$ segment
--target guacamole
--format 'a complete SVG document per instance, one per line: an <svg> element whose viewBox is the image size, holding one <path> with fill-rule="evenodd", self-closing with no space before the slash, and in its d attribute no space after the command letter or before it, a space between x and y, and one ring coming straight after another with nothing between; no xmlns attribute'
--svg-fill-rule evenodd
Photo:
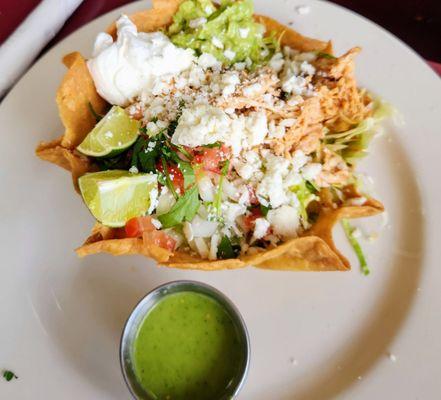
<svg viewBox="0 0 441 400"><path fill-rule="evenodd" d="M272 34L265 36L265 27L253 21L253 0L222 0L217 8L211 0L186 0L180 6L168 31L169 36L174 44L181 47L194 49L198 55L205 53L211 54L227 66L240 62L247 62L247 67L251 68L256 65L263 65L271 58L278 46L276 38Z"/></svg>

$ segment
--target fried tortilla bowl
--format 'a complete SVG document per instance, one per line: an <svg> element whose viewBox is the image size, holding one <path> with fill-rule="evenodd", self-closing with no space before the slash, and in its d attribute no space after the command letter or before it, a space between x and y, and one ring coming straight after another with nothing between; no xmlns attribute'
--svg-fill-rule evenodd
<svg viewBox="0 0 441 400"><path fill-rule="evenodd" d="M251 265L264 269L279 270L329 271L338 270L350 270L350 263L335 247L332 237L332 228L339 219L371 216L382 212L384 208L380 202L370 198L362 206L343 206L337 207L326 200L329 194L324 189L321 194L319 217L312 227L300 237L289 240L275 248L264 250L256 254L241 256L235 259L208 261L184 252L177 251L171 252L139 238L119 238L119 229L114 229L98 224L94 227L91 235L79 249L75 250L80 257L102 252L106 252L115 255L139 254L155 259L159 264L173 268L205 270L235 269ZM51 142L40 143L35 152L42 159L53 163L71 172L74 185L78 192L78 178L87 172L96 171L96 167L90 159L82 155L75 149L95 125L96 121L90 111L88 103L99 113L104 113L110 106L98 95L84 59L78 51L65 56L62 61L68 69L57 92L56 99L60 116L65 128L65 133L59 138ZM140 31L154 31L167 26L178 8L180 0L153 0L153 8L129 16ZM255 16L256 20L266 26L268 31L275 31L281 35L281 43L301 51L318 51L332 54L332 47L331 43L305 37L294 31L265 16ZM107 28L110 34L115 35L115 24ZM348 52L342 59L351 61L352 53Z"/></svg>

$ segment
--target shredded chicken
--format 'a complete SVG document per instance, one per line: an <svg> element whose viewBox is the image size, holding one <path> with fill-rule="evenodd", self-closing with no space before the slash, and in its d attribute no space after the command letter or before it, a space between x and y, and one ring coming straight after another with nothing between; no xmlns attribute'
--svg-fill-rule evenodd
<svg viewBox="0 0 441 400"><path fill-rule="evenodd" d="M333 152L326 148L324 148L322 152L322 170L319 176L316 180L319 186L323 187L327 187L333 185L343 185L347 183L350 177L351 173L350 169L342 158L337 154Z"/></svg>

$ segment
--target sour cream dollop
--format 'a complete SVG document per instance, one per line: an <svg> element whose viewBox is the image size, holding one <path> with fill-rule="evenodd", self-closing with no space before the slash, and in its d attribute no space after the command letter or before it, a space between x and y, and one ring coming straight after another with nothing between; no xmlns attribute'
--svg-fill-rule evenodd
<svg viewBox="0 0 441 400"><path fill-rule="evenodd" d="M106 33L99 33L94 44L93 56L87 63L98 92L105 100L114 105L126 106L144 91L151 91L158 80L168 80L190 67L194 59L193 50L177 48L162 32L154 32L150 33L138 32L136 27L126 15L122 15L116 22L117 30L117 39L114 43L112 36Z"/></svg>

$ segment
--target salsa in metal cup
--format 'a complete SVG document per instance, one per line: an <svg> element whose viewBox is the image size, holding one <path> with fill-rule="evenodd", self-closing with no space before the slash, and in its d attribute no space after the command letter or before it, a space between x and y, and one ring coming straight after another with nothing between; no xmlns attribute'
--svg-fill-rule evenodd
<svg viewBox="0 0 441 400"><path fill-rule="evenodd" d="M122 339L122 359L125 378L133 394L139 399L200 400L230 399L238 392L245 376L249 358L248 338L241 319L227 299L218 292L208 286L193 282L183 281L170 284L159 288L149 294L135 309L128 321ZM136 313L138 307L144 308L141 316ZM155 300L148 298L160 294ZM125 335L130 336L130 341L125 340ZM150 303L143 307L143 302Z"/></svg>

